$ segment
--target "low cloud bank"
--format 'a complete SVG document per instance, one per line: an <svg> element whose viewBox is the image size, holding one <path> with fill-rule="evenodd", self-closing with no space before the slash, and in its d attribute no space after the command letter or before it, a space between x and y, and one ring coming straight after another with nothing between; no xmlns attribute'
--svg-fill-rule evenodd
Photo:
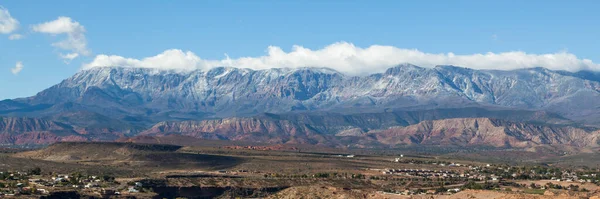
<svg viewBox="0 0 600 199"><path fill-rule="evenodd" d="M82 69L113 66L160 69L169 70L194 70L198 69L205 70L221 66L256 69L311 67L325 67L334 69L343 73L354 75L370 74L384 71L388 68L403 63L409 63L424 67L433 67L437 65L453 65L476 69L485 69L508 70L537 67L542 67L554 70L563 70L570 71L591 70L596 71L600 70L600 65L588 59L581 59L573 54L566 52L559 52L551 54L534 54L518 51L495 53L456 55L452 53L435 54L423 52L415 49L404 49L391 46L374 45L366 48L362 48L346 42L338 42L319 49L312 50L301 46L295 46L289 53L276 46L269 46L266 55L257 57L243 57L231 59L227 56L221 60L211 60L203 59L192 52L178 49L171 49L157 55L140 59L134 58L128 58L116 55L97 55L93 61L83 65Z"/></svg>

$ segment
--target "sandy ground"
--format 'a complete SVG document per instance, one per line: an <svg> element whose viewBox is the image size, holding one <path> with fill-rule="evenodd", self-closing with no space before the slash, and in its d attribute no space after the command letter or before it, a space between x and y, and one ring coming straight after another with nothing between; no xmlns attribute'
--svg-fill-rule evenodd
<svg viewBox="0 0 600 199"><path fill-rule="evenodd" d="M284 190L267 198L272 199L332 199L345 199L372 198L374 195L358 190L346 190L338 188L329 187L309 186L301 186L297 187L292 187Z"/></svg>
<svg viewBox="0 0 600 199"><path fill-rule="evenodd" d="M593 192L599 189L599 187L592 183L588 183L570 182L563 181L547 180L540 180L536 181L519 181L516 183L530 185L528 184L534 183L540 185L546 185L547 183L558 184L562 186L577 185L581 188L585 188Z"/></svg>
<svg viewBox="0 0 600 199"><path fill-rule="evenodd" d="M295 187L289 188L269 197L271 199L321 199L330 198L339 199L346 198L350 199L359 198L388 199L547 199L574 199L587 198L600 199L600 194L597 193L590 197L585 193L578 193L563 191L548 191L543 195L538 195L519 193L479 190L467 190L451 195L420 195L410 196L386 194L356 190L345 190L337 188L310 186L306 186L302 187Z"/></svg>

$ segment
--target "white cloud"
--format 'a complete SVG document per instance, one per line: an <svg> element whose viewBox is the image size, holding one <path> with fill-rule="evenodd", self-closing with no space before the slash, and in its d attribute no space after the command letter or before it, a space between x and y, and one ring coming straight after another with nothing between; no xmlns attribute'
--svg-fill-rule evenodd
<svg viewBox="0 0 600 199"><path fill-rule="evenodd" d="M23 62L18 61L20 62L17 62L14 68L11 68L11 72L15 75L16 75L21 72L21 71L24 67L25 66L21 63Z"/></svg>
<svg viewBox="0 0 600 199"><path fill-rule="evenodd" d="M19 24L19 23L16 19L11 16L8 10L1 6L0 7L0 33L4 34L8 34L14 31L18 28Z"/></svg>
<svg viewBox="0 0 600 199"><path fill-rule="evenodd" d="M62 16L55 20L43 23L32 26L33 31L43 33L54 35L66 34L67 38L61 41L51 44L54 46L61 49L71 51L70 55L74 54L83 55L87 56L91 54L87 46L87 41L85 35L85 28L79 22L75 21L68 17Z"/></svg>
<svg viewBox="0 0 600 199"><path fill-rule="evenodd" d="M165 69L189 70L200 69L204 70L219 66L228 66L242 68L260 69L275 68L320 67L328 67L344 73L353 75L370 74L384 71L388 68L403 63L410 63L424 67L433 67L437 65L454 65L477 69L492 69L507 70L536 67L544 67L549 69L573 71L586 70L600 70L600 66L588 59L581 59L572 54L565 52L559 52L551 54L531 54L519 51L496 53L490 52L483 54L456 55L452 53L438 54L427 53L414 49L404 49L391 46L374 45L366 48L362 48L346 42L338 42L317 50L313 50L299 46L294 46L290 52L283 51L280 47L272 46L268 47L266 55L258 57L243 57L231 60L228 56L222 60L203 60L192 52L175 49L167 50L158 55L141 59L127 58L116 55L99 55L90 63L82 65L85 70L93 67L112 66Z"/></svg>
<svg viewBox="0 0 600 199"><path fill-rule="evenodd" d="M80 55L77 53L69 53L67 54L60 54L60 57L64 59L71 60L72 60L78 57Z"/></svg>
<svg viewBox="0 0 600 199"><path fill-rule="evenodd" d="M13 34L9 36L9 40L18 40L24 38L24 36L20 34Z"/></svg>

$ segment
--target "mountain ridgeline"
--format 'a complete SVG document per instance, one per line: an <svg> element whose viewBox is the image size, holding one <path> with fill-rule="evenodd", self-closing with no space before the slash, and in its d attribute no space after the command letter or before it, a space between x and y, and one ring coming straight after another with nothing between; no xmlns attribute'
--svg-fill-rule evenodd
<svg viewBox="0 0 600 199"><path fill-rule="evenodd" d="M0 126L0 144L43 144L64 140L111 140L139 135L154 135L179 134L208 139L241 140L276 143L301 143L363 147L391 146L417 144L449 145L487 145L497 147L525 147L548 144L572 145L578 147L595 146L596 126L600 118L600 74L588 71L571 72L534 68L508 71L471 69L452 66L425 68L403 63L380 73L363 76L349 76L327 68L268 69L257 70L221 67L208 70L174 71L121 67L98 67L82 71L32 97L0 101L0 114L5 120ZM22 120L21 128L7 125L6 120ZM458 121L468 122L475 119L477 125L456 126ZM485 138L487 133L494 133L494 140Z"/></svg>

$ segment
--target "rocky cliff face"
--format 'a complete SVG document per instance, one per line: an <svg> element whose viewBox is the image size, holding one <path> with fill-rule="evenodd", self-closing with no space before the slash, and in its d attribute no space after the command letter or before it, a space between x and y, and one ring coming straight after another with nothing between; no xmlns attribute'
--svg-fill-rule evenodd
<svg viewBox="0 0 600 199"><path fill-rule="evenodd" d="M388 145L417 144L440 145L479 146L484 146L524 148L545 145L565 145L577 147L596 147L600 131L589 131L579 128L564 126L531 124L527 123L511 122L496 119L482 118L461 118L459 119L450 119L431 121L426 121L405 127L389 128L391 129L370 132L372 136L381 142Z"/></svg>
<svg viewBox="0 0 600 199"><path fill-rule="evenodd" d="M162 135L177 134L199 138L252 141L257 142L280 143L324 144L330 144L335 140L328 140L321 133L316 131L309 126L305 124L284 120L275 120L252 118L229 118L225 119L198 121L170 122L163 122L159 123L150 129L140 134L143 135L154 135L152 136Z"/></svg>
<svg viewBox="0 0 600 199"><path fill-rule="evenodd" d="M67 125L42 119L28 118L8 118L4 117L0 119L0 144L46 144L66 140L78 140L83 139L83 137L79 137L76 132Z"/></svg>
<svg viewBox="0 0 600 199"><path fill-rule="evenodd" d="M61 131L68 130L67 125L55 122L42 119L32 118L14 118L0 117L0 132L20 132L43 131Z"/></svg>
<svg viewBox="0 0 600 199"><path fill-rule="evenodd" d="M324 112L311 113L265 114L249 117L186 121L179 122L175 121L160 122L143 132L142 135L163 136L171 134L192 136L197 138L279 143L308 143L335 146L340 146L343 140L347 140L344 145L353 144L353 140L372 131L416 124L422 121L462 117L489 117L502 118L506 120L535 122L550 121L557 123L569 124L570 121L553 114L538 111L494 110L478 108L456 108L454 109L441 109L406 111L397 111L347 114ZM46 144L61 141L80 141L87 140L96 141L101 140L108 141L139 134L128 130L133 127L124 122L97 114L88 112L65 112L46 119L28 118L11 118L5 117L0 125L0 142L4 144ZM367 142L373 141L368 137L364 137Z"/></svg>
<svg viewBox="0 0 600 199"><path fill-rule="evenodd" d="M546 145L566 145L576 147L596 147L600 131L591 131L579 128L564 126L534 124L518 122L511 122L497 119L483 118L461 118L426 121L404 127L396 126L385 129L376 129L365 132L364 129L348 127L335 133L318 131L324 127L318 125L302 123L298 121L276 120L261 118L232 118L215 120L174 122L163 122L142 133L142 135L161 136L174 134L202 138L230 140L259 141L274 143L288 143L317 144L335 146L345 146L350 145L356 147L380 146L423 145L486 146L505 148L525 148Z"/></svg>
<svg viewBox="0 0 600 199"><path fill-rule="evenodd" d="M54 143L60 141L72 141L113 140L123 136L122 134L105 129L78 128L62 123L43 119L33 118L22 118L0 117L0 145L42 145Z"/></svg>

